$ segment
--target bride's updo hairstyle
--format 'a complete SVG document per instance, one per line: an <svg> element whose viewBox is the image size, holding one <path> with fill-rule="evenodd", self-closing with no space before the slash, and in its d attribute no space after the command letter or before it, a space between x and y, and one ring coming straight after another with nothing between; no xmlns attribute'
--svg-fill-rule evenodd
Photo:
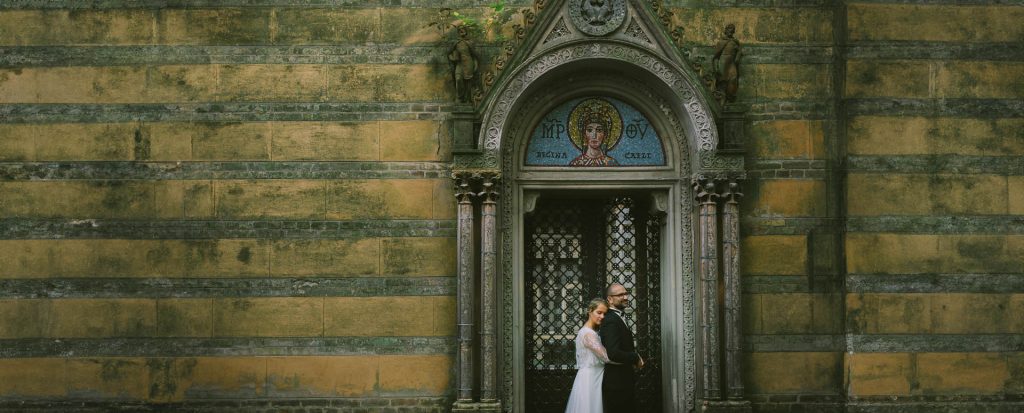
<svg viewBox="0 0 1024 413"><path fill-rule="evenodd" d="M587 316L596 309L599 305L603 305L607 308L609 308L609 304L605 299L601 298L594 298L588 303L586 315Z"/></svg>

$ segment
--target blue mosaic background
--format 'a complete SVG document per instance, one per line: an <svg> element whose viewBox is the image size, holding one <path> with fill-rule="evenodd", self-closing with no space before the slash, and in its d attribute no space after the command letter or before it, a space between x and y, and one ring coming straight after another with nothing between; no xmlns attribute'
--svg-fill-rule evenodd
<svg viewBox="0 0 1024 413"><path fill-rule="evenodd" d="M661 140L647 118L633 107L621 101L611 98L599 97L610 102L618 110L623 122L622 135L617 144L605 153L617 161L620 167L651 166L662 166L666 164L664 152ZM568 166L571 161L583 152L571 142L567 128L570 111L580 102L594 97L586 97L569 100L557 107L546 115L534 130L527 147L525 166Z"/></svg>

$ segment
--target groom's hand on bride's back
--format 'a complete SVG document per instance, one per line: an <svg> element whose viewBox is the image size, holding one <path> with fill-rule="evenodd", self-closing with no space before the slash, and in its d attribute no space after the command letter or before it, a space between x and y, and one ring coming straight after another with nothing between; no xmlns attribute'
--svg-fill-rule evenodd
<svg viewBox="0 0 1024 413"><path fill-rule="evenodd" d="M635 368L640 369L642 369L645 364L643 359L642 357L638 355L637 357L638 357L637 363L635 364Z"/></svg>

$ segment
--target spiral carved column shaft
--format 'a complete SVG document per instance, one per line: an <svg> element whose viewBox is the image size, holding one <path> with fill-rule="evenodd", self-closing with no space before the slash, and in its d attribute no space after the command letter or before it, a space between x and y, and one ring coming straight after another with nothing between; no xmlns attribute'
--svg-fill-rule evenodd
<svg viewBox="0 0 1024 413"><path fill-rule="evenodd" d="M718 264L717 211L715 186L712 180L702 180L695 183L695 191L699 204L699 233L700 245L699 268L702 302L701 311L701 342L703 366L703 394L706 399L717 399L721 397L718 327Z"/></svg>
<svg viewBox="0 0 1024 413"><path fill-rule="evenodd" d="M472 203L469 176L459 173L454 173L453 178L455 182L455 195L458 202L457 231L457 247L458 251L457 270L458 280L457 295L458 341L459 345L458 356L459 363L457 399L461 402L473 400L473 373L475 369L473 354L474 341L473 336L473 322L474 318L473 305L475 298L473 259L474 245L473 231L474 227L474 208Z"/></svg>
<svg viewBox="0 0 1024 413"><path fill-rule="evenodd" d="M729 182L729 187L723 195L725 199L722 220L723 265L724 285L725 368L726 396L729 399L742 399L744 394L741 370L741 342L742 338L741 325L740 247L738 198L742 195L739 191L738 184L735 180Z"/></svg>
<svg viewBox="0 0 1024 413"><path fill-rule="evenodd" d="M497 195L496 189L498 176L491 174L482 176L483 190L480 194L482 199L480 239L481 247L481 366L481 402L490 403L497 400L496 387L496 345L495 324L496 304L495 285L497 277L496 227Z"/></svg>

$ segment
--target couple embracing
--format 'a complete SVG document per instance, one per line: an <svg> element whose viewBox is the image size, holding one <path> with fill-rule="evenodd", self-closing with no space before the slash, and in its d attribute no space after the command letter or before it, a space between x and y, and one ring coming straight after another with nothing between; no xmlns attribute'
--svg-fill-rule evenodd
<svg viewBox="0 0 1024 413"><path fill-rule="evenodd" d="M616 283L609 286L605 291L606 299L595 299L590 301L587 310L587 321L578 333L575 342L577 368L578 370L565 413L583 413L622 412L635 410L636 404L634 398L635 369L643 368L644 361L636 351L633 335L623 319L625 315L623 311L628 303L629 294L622 285Z"/></svg>

